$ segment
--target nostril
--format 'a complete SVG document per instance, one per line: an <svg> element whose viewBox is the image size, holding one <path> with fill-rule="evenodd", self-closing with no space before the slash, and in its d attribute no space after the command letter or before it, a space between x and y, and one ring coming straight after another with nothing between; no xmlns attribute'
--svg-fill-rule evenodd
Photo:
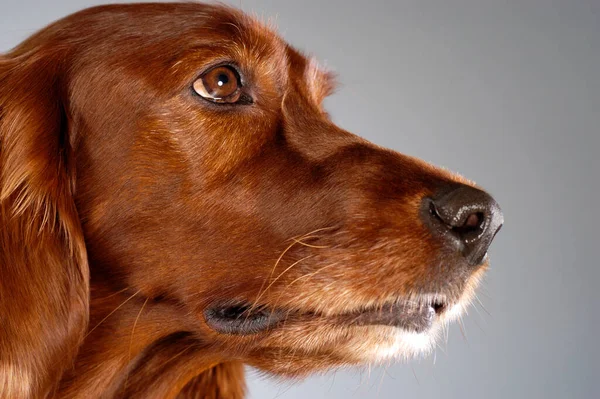
<svg viewBox="0 0 600 399"><path fill-rule="evenodd" d="M469 216L468 217L463 227L471 229L472 228L479 228L483 219L483 215L480 211L479 213L474 213Z"/></svg>
<svg viewBox="0 0 600 399"><path fill-rule="evenodd" d="M428 214L425 221L435 235L443 239L446 243L458 249L470 264L477 265L483 261L488 248L503 222L502 212L494 199L485 192L469 186L459 185L450 190L446 189L432 198L425 198L423 204L427 206Z"/></svg>
<svg viewBox="0 0 600 399"><path fill-rule="evenodd" d="M484 212L476 212L469 215L465 220L463 225L459 226L452 227L452 230L460 234L466 234L474 232L478 232L482 230L482 228L484 221Z"/></svg>
<svg viewBox="0 0 600 399"><path fill-rule="evenodd" d="M460 234L468 233L481 230L485 220L485 216L483 212L474 212L469 215L461 223L461 220L455 220L455 218L450 218L446 215L440 214L434 202L430 200L429 205L429 213L435 218L446 225L446 227Z"/></svg>

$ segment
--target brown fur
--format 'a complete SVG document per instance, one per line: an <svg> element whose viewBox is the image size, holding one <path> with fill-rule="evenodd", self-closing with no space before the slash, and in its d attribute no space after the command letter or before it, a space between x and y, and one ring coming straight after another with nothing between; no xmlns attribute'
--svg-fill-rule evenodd
<svg viewBox="0 0 600 399"><path fill-rule="evenodd" d="M447 183L467 181L421 161L376 146L332 124L320 103L333 90L332 75L281 40L272 30L237 11L221 6L188 3L101 6L77 13L51 25L0 58L0 396L4 398L243 398L243 363L280 375L296 376L340 366L364 363L363 353L390 342L390 328L333 326L331 317L401 297L416 297L421 293L443 292L451 302L460 302L471 292L483 268L472 269L430 235L419 219L419 201ZM201 313L215 302L240 300L288 311L286 322L270 331L244 336L220 334L208 327ZM189 87L202 70L224 59L237 64L256 103L250 106L213 105L194 95Z"/></svg>

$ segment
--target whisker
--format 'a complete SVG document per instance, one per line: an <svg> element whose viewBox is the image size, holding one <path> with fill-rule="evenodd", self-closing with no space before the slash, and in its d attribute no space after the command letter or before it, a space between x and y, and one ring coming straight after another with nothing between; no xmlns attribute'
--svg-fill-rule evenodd
<svg viewBox="0 0 600 399"><path fill-rule="evenodd" d="M308 273L297 278L288 284L280 294L275 303L279 303L283 294L295 283L300 280L304 278L311 278L323 270L335 265L335 263L333 264L327 265L319 269L314 272Z"/></svg>
<svg viewBox="0 0 600 399"><path fill-rule="evenodd" d="M287 361L286 369L289 369L299 348L299 346L297 346L291 353L289 359L288 363Z"/></svg>
<svg viewBox="0 0 600 399"><path fill-rule="evenodd" d="M386 375L391 379L394 380L396 380L396 378L394 378L394 376L389 373L389 369L392 365L392 359L388 360L387 364L384 370Z"/></svg>
<svg viewBox="0 0 600 399"><path fill-rule="evenodd" d="M164 364L170 363L171 362L176 359L182 355L187 351L195 346L195 344L190 344L184 349L170 358L165 361Z"/></svg>
<svg viewBox="0 0 600 399"><path fill-rule="evenodd" d="M144 308L150 298L148 296L142 305L142 306L134 322L131 333L130 338L128 353L128 365L131 361L131 354L133 341L134 333L136 326ZM128 382L129 372L128 372L125 379L124 386L124 390L125 392L128 384Z"/></svg>
<svg viewBox="0 0 600 399"><path fill-rule="evenodd" d="M305 257L304 257L293 263L276 277L267 287L263 292L267 292L273 285L276 282L285 274L295 266L301 262L307 259L312 257L314 255L309 255Z"/></svg>
<svg viewBox="0 0 600 399"><path fill-rule="evenodd" d="M126 288L120 290L109 295L105 297L99 298L102 300L110 298L120 294L128 290L129 288L126 287Z"/></svg>
<svg viewBox="0 0 600 399"><path fill-rule="evenodd" d="M299 280L303 279L304 278L311 278L315 276L315 275L328 268L336 265L335 263L324 266L315 271L301 276L292 281L286 288L286 289Z"/></svg>
<svg viewBox="0 0 600 399"><path fill-rule="evenodd" d="M449 337L449 326L448 324L444 324L444 328L443 326L444 332L445 349L444 353L448 354L447 353Z"/></svg>
<svg viewBox="0 0 600 399"><path fill-rule="evenodd" d="M272 278L273 274L282 258L293 246L297 244L296 240L287 247L284 250L280 255L276 261L269 275L263 282L258 292L260 292L259 293L253 304L250 308L249 313L253 310L254 310L257 305L263 294L263 289L267 282L269 280Z"/></svg>
<svg viewBox="0 0 600 399"><path fill-rule="evenodd" d="M468 343L468 342L467 338L466 333L463 322L462 317L459 317L458 322L461 333L465 342Z"/></svg>
<svg viewBox="0 0 600 399"><path fill-rule="evenodd" d="M256 300L252 307L247 311L246 318L246 322L251 314L252 310L256 308L258 301L261 299L262 295L266 293L273 285L281 277L288 271L296 265L301 262L313 256L309 255L297 261L292 264L287 268L270 283ZM271 311L269 317L269 321L277 307L277 304L283 293L283 291L279 296L277 300L275 301L275 305L271 307Z"/></svg>
<svg viewBox="0 0 600 399"><path fill-rule="evenodd" d="M479 295L480 294L487 298L491 300L492 299L490 295L487 291L485 285L486 281L484 280L482 280L482 284L478 291L479 291Z"/></svg>
<svg viewBox="0 0 600 399"><path fill-rule="evenodd" d="M335 379L337 374L337 370L334 370L332 375L331 382L330 387L329 385L328 393L330 393L332 389L335 382Z"/></svg>
<svg viewBox="0 0 600 399"><path fill-rule="evenodd" d="M486 332L485 331L478 322L474 319L472 319L473 321L476 325L482 332L485 336L486 334Z"/></svg>
<svg viewBox="0 0 600 399"><path fill-rule="evenodd" d="M387 368L389 367L389 363L383 368L377 390L377 396L379 396L383 382L387 373Z"/></svg>
<svg viewBox="0 0 600 399"><path fill-rule="evenodd" d="M284 389L280 388L279 389L277 394L276 395L273 399L277 399L281 397L289 391L293 386L294 385L288 384Z"/></svg>
<svg viewBox="0 0 600 399"><path fill-rule="evenodd" d="M420 382L417 376L416 372L414 368L415 367L411 365L412 372L415 379L418 385L420 385Z"/></svg>
<svg viewBox="0 0 600 399"><path fill-rule="evenodd" d="M298 239L294 239L296 238L292 239L297 243L307 247L312 248L323 249L331 247L329 246L320 246L316 245L308 244ZM319 236L309 236L302 238L305 240L313 238L317 238Z"/></svg>
<svg viewBox="0 0 600 399"><path fill-rule="evenodd" d="M128 298L125 300L118 306L105 317L94 327L90 330L88 332L85 336L84 339L86 338L97 328L106 320L113 314L117 311L129 301L142 291L138 290Z"/></svg>
<svg viewBox="0 0 600 399"><path fill-rule="evenodd" d="M436 352L438 348L444 355L447 355L447 353L445 349L443 348L441 343L436 342L435 344L436 348ZM444 338L445 333L443 332L442 331L443 338L442 336L442 341Z"/></svg>
<svg viewBox="0 0 600 399"><path fill-rule="evenodd" d="M319 232L327 230L331 230L335 228L336 227L331 226L330 227L326 227L317 229L302 235L294 237L291 239L302 239L310 235L312 235Z"/></svg>
<svg viewBox="0 0 600 399"><path fill-rule="evenodd" d="M311 238L316 238L320 237L313 234L323 231L334 229L334 226L323 227L301 235L289 239L293 242L287 246L279 256L275 262L268 277L264 280L252 305L248 311L246 318L250 315L253 310L257 307L260 300L263 296L273 285L284 274L294 266L300 262L310 257L310 255L295 262L285 270L266 287L267 281L271 280L279 264L285 255L294 245L298 244L313 248L321 248L320 246L308 244L302 241Z"/></svg>
<svg viewBox="0 0 600 399"><path fill-rule="evenodd" d="M308 273L297 278L291 282L290 283L286 288L286 289L290 287L293 284L302 279L306 278L310 279L312 278L324 270L336 265L337 264L333 263L320 268L314 272Z"/></svg>
<svg viewBox="0 0 600 399"><path fill-rule="evenodd" d="M477 307L476 304L473 304L472 306L477 313L481 319L485 321L485 319L484 319L482 314Z"/></svg>
<svg viewBox="0 0 600 399"><path fill-rule="evenodd" d="M476 293L474 296L477 301L483 310L491 317L492 317L491 313L485 307L480 299Z"/></svg>

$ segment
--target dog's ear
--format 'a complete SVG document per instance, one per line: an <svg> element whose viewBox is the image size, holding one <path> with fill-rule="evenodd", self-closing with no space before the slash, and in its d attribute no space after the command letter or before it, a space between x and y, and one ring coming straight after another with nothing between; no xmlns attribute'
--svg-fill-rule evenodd
<svg viewBox="0 0 600 399"><path fill-rule="evenodd" d="M25 51L21 48L8 55L0 56L0 398L43 398L50 394L58 382L65 368L70 367L86 331L88 318L89 276L84 238L73 197L75 187L74 163L68 130L67 96L59 63L62 57L46 53L42 49Z"/></svg>

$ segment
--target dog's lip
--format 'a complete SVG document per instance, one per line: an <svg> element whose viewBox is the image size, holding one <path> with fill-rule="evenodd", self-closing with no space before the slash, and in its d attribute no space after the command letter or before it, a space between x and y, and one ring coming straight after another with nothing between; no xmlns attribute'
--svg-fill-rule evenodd
<svg viewBox="0 0 600 399"><path fill-rule="evenodd" d="M437 317L446 311L448 304L444 299L437 298L433 300L397 300L379 305L360 308L356 310L347 312L328 314L312 311L293 311L281 309L273 309L266 306L255 307L245 303L212 307L205 310L205 320L210 327L221 333L239 335L250 335L276 328L284 320L293 320L297 321L318 320L331 325L348 326L391 326L418 333L425 332L431 328Z"/></svg>
<svg viewBox="0 0 600 399"><path fill-rule="evenodd" d="M394 326L405 330L419 333L424 332L430 329L434 323L437 316L442 314L446 310L447 306L445 302L441 301L436 301L428 303L422 303L405 300L399 300L392 303L387 303L381 306L376 306L349 313L333 316L334 322L353 326Z"/></svg>
<svg viewBox="0 0 600 399"><path fill-rule="evenodd" d="M222 304L213 306L204 310L204 318L207 325L217 332L230 335L251 335L266 331L275 327L285 318L284 312L280 310L271 310L265 307L256 307L244 302L238 302L231 304Z"/></svg>

